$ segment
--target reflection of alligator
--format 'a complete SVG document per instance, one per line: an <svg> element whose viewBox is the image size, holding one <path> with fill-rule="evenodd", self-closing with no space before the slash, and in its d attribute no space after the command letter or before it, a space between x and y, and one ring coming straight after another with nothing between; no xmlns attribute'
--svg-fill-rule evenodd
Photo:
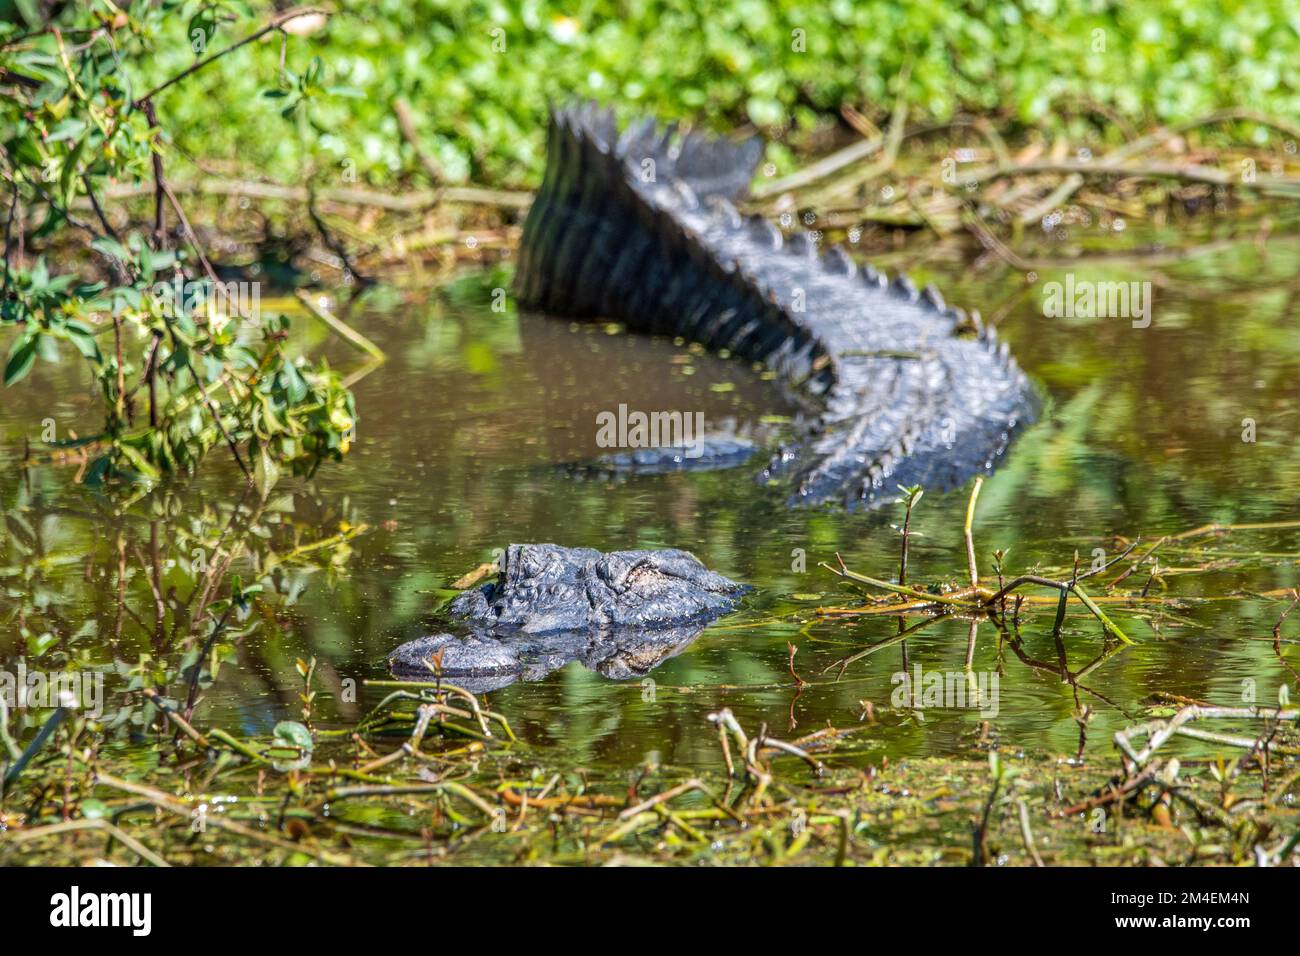
<svg viewBox="0 0 1300 956"><path fill-rule="evenodd" d="M731 609L747 587L708 570L691 554L679 550L602 552L543 544L509 546L502 559L503 568L495 582L459 595L450 606L451 614L465 623L470 633L464 636L440 633L403 644L389 656L389 667L400 677L432 680L437 673L473 691L484 692L522 679L535 680L573 660L616 680L642 675L689 644L712 620Z"/></svg>
<svg viewBox="0 0 1300 956"><path fill-rule="evenodd" d="M852 505L890 498L899 483L949 488L994 465L1019 427L1033 416L1035 403L1030 384L992 333L929 288L920 293L904 275L891 282L873 267L857 265L839 248L822 252L807 233L787 238L762 218L742 218L730 202L746 190L762 148L755 138L739 144L661 130L646 121L619 135L612 113L584 104L552 113L546 176L525 225L515 286L523 304L552 313L619 318L636 330L680 336L769 367L814 410L814 424L774 457L762 475L792 483L792 504L839 500Z"/></svg>

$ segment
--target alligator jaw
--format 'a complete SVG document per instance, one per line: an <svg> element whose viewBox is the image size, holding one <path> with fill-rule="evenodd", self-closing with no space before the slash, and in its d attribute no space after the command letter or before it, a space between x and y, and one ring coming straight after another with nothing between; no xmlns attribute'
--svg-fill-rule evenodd
<svg viewBox="0 0 1300 956"><path fill-rule="evenodd" d="M1032 386L990 330L970 338L958 333L970 323L962 310L947 307L932 288L921 292L903 275L892 282L870 266L860 268L839 248L822 253L807 233L785 240L772 225L757 217L742 218L730 202L745 190L762 150L753 138L738 145L641 123L620 134L611 112L588 104L552 111L546 176L525 225L515 289L525 305L567 315L616 317L636 330L680 336L767 366L817 409L812 427L771 461L760 477L789 484L792 505L839 501L851 506L894 500L896 485L918 484L937 489L953 487L994 466L1016 434L1037 412Z"/></svg>

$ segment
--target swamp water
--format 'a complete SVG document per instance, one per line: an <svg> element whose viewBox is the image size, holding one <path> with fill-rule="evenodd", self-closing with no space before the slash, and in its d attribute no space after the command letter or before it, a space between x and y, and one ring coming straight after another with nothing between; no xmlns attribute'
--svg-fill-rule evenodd
<svg viewBox="0 0 1300 956"><path fill-rule="evenodd" d="M865 513L786 510L781 495L754 482L758 459L734 471L578 481L555 464L598 455L596 414L618 409L703 411L706 423L750 426L789 412L776 389L746 366L604 326L492 311L473 278L400 304L381 295L351 321L386 350L388 362L357 380L358 440L343 464L325 464L311 481L284 479L264 506L247 496L223 449L214 449L199 478L177 491L110 497L74 483L76 465L20 467L24 444L51 418L59 432L95 430L98 402L72 370L43 365L0 406L0 669L106 669L105 713L145 679L182 698L200 643L186 637L185 604L200 568L238 539L242 550L229 569L247 584L267 574L262 598L205 656L196 721L247 737L270 734L277 721L302 719L300 659L317 661L312 721L319 728L350 726L387 693L362 681L385 677L384 655L423 631L453 582L510 542L549 542L605 549L676 547L693 551L708 567L756 587L742 607L642 678L614 682L573 663L547 676L492 692L488 699L548 768L632 768L649 757L686 771L719 768L718 734L705 715L728 706L744 727L789 739L826 727L875 722L833 759L846 763L965 754L990 735L1011 751L1072 755L1078 745L1075 690L1061 679L1051 632L1055 603L1023 610L1018 652L987 621L976 626L969 667L997 694L996 707L891 707L899 672L962 673L972 624L942 619L843 668L835 663L898 634L896 616L817 617L817 608L860 604L859 593L818 565L839 553L852 570L891 581L897 577L901 508ZM982 487L974 528L980 572L992 578L992 551L1003 548L1009 575L1036 569L1067 577L1076 551L1084 568L1141 534L1137 555L1163 536L1210 524L1270 524L1300 519L1300 239L1279 237L1262 246L1246 239L1163 260L1040 269L1031 284L1021 272L934 260L913 273L996 320L1018 361L1048 395L1047 411ZM1157 574L1138 570L1149 600L1111 613L1136 645L1116 649L1081 679L1078 700L1092 706L1088 756L1110 761L1112 733L1139 718L1153 694L1168 693L1234 706L1250 695L1269 705L1300 664L1287 621L1277 655L1272 628L1289 600L1258 595L1300 585L1300 528L1271 528L1166 542ZM966 563L961 531L969 489L926 494L913 514L910 583L962 584ZM1079 280L1152 282L1150 325L1141 329L1127 317L1045 317L1043 286L1073 270ZM1106 648L1099 622L1074 604L1060 634L1071 671L1084 668ZM311 345L348 369L361 361L314 327ZM122 734L122 750L150 764L157 736ZM45 715L35 710L17 717L26 737ZM1090 584L1094 595L1127 565L1122 562Z"/></svg>

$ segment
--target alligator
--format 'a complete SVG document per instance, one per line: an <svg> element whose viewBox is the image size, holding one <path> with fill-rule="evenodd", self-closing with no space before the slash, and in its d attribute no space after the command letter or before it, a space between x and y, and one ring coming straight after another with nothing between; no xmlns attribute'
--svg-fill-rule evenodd
<svg viewBox="0 0 1300 956"><path fill-rule="evenodd" d="M734 143L643 121L620 133L612 112L591 103L552 110L546 175L525 223L514 287L523 305L554 314L619 319L631 329L687 339L770 368L807 413L805 425L770 457L759 478L788 485L791 505L840 501L852 508L892 500L897 484L946 489L992 468L1036 410L1035 393L991 328L900 274L894 280L835 246L823 251L813 233L786 236L760 216L742 217L734 207L750 183L764 146L756 137ZM511 545L496 582L458 596L449 609L468 634L439 633L402 645L388 658L399 676L426 678L438 674L484 690L542 676L574 659L609 676L636 676L690 643L706 624L734 606L744 587L711 572L685 551L598 552L547 545ZM638 450L608 457L601 466L622 473L649 473L739 464L755 452L746 442L720 439L692 448Z"/></svg>
<svg viewBox="0 0 1300 956"><path fill-rule="evenodd" d="M748 587L709 570L691 553L673 549L602 552L547 544L512 544L504 551L495 581L463 592L450 603L449 614L466 634L437 633L400 645L387 659L395 676L423 681L444 677L473 692L487 692L521 679L536 680L574 660L614 680L640 676L689 645L708 624L733 608Z"/></svg>
<svg viewBox="0 0 1300 956"><path fill-rule="evenodd" d="M618 320L634 331L675 336L768 367L806 414L801 428L769 456L758 478L787 488L791 506L840 501L851 509L893 501L900 484L945 490L995 466L1015 436L1038 412L1035 392L994 331L974 314L946 305L938 290L857 262L841 246L823 249L817 233L798 232L788 237L766 219L737 212L764 149L759 137L733 142L643 120L620 132L612 111L590 102L551 109L545 177L524 224L514 287L522 306L557 315ZM611 463L626 470L673 463L670 453L639 462L634 454ZM735 464L734 448L717 463Z"/></svg>

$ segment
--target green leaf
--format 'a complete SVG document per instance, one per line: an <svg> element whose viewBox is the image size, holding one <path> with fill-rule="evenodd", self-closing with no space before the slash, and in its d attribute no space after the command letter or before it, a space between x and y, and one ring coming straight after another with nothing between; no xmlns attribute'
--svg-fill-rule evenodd
<svg viewBox="0 0 1300 956"><path fill-rule="evenodd" d="M127 262L132 258L128 249L119 242L109 237L99 237L91 241L91 247L105 254Z"/></svg>
<svg viewBox="0 0 1300 956"><path fill-rule="evenodd" d="M5 386L10 386L22 380L29 372L34 362L39 344L40 335L38 331L35 335L30 333L16 342L5 367L3 379Z"/></svg>
<svg viewBox="0 0 1300 956"><path fill-rule="evenodd" d="M279 465L271 454L267 444L260 444L257 453L254 464L254 479L257 491L264 500L273 488L280 477Z"/></svg>
<svg viewBox="0 0 1300 956"><path fill-rule="evenodd" d="M98 364L102 363L102 356L93 332L90 327L77 320L69 320L65 325L67 337L83 356Z"/></svg>
<svg viewBox="0 0 1300 956"><path fill-rule="evenodd" d="M44 24L40 6L35 0L14 0L14 5L29 27L34 30L39 28Z"/></svg>
<svg viewBox="0 0 1300 956"><path fill-rule="evenodd" d="M72 197L75 190L75 182L80 172L80 159L87 139L83 138L76 143L65 160L60 176L60 189L65 209L70 206Z"/></svg>
<svg viewBox="0 0 1300 956"><path fill-rule="evenodd" d="M156 479L160 476L157 468L150 464L138 450L128 444L119 444L118 450L138 473L148 479Z"/></svg>
<svg viewBox="0 0 1300 956"><path fill-rule="evenodd" d="M281 721L273 728L273 734L277 742L298 748L310 754L315 746L311 733L303 724L292 721Z"/></svg>
<svg viewBox="0 0 1300 956"><path fill-rule="evenodd" d="M46 143L53 143L76 138L86 130L87 125L84 120L77 118L70 118L62 121L54 127L46 138Z"/></svg>

